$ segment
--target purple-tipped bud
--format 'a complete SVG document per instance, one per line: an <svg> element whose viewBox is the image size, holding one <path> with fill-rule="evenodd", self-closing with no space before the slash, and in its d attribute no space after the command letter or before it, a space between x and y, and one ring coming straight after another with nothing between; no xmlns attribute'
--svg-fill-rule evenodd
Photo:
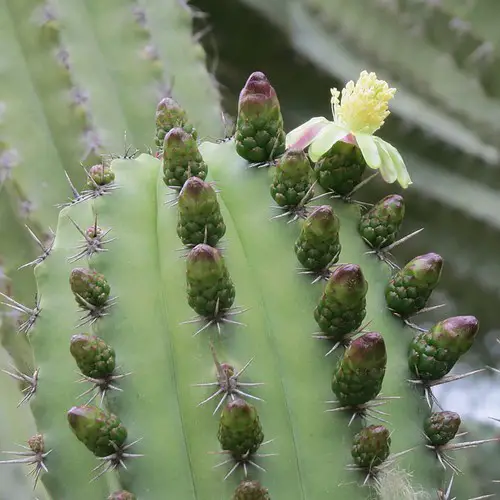
<svg viewBox="0 0 500 500"><path fill-rule="evenodd" d="M391 441L390 434L387 428L382 425L372 425L362 429L354 438L351 453L356 465L363 468L370 469L381 464L386 460L390 453L390 447Z"/></svg>
<svg viewBox="0 0 500 500"><path fill-rule="evenodd" d="M114 454L118 450L122 448L127 438L127 431L121 422L119 418L112 414L109 414L94 406L75 406L68 411L67 416L70 427L77 438L93 453L99 457L103 457Z"/></svg>
<svg viewBox="0 0 500 500"><path fill-rule="evenodd" d="M368 332L352 341L348 347L344 355L353 365L360 367L366 370L373 368L385 367L387 360L385 342L382 336L376 332Z"/></svg>
<svg viewBox="0 0 500 500"><path fill-rule="evenodd" d="M285 150L285 136L280 106L276 93L266 76L260 72L254 72L249 77L239 96L237 124L235 138L237 151L240 156L251 162L262 162L269 161L283 154Z"/></svg>
<svg viewBox="0 0 500 500"><path fill-rule="evenodd" d="M461 418L457 413L449 411L443 411L441 412L434 412L424 420L424 431L430 442L433 446L441 446L445 445L455 437L461 424Z"/></svg>
<svg viewBox="0 0 500 500"><path fill-rule="evenodd" d="M94 189L98 186L101 186L109 184L115 180L115 175L110 166L99 164L91 167L89 171L89 179L87 179L87 184L89 188Z"/></svg>
<svg viewBox="0 0 500 500"><path fill-rule="evenodd" d="M182 128L173 128L165 135L163 146L163 163L162 167L164 175L164 182L168 186L182 187L189 177L197 177L203 180L206 178L208 168L200 153L196 140Z"/></svg>
<svg viewBox="0 0 500 500"><path fill-rule="evenodd" d="M105 379L109 377L113 374L115 367L115 350L99 337L92 335L79 334L72 336L70 343L70 352L74 358L80 370L84 376L94 379Z"/></svg>
<svg viewBox="0 0 500 500"><path fill-rule="evenodd" d="M264 437L257 412L254 406L241 399L237 398L226 405L221 415L220 420L218 437L223 450L230 451L234 458L241 459L245 456L252 454L260 447Z"/></svg>
<svg viewBox="0 0 500 500"><path fill-rule="evenodd" d="M260 114L264 107L280 106L275 90L264 73L260 72L254 72L249 77L239 95L239 111L242 111L248 114Z"/></svg>
<svg viewBox="0 0 500 500"><path fill-rule="evenodd" d="M376 204L365 214L361 218L358 228L361 235L370 246L377 249L383 248L395 242L399 230L403 221L405 213L405 206L404 199L399 195L389 195Z"/></svg>
<svg viewBox="0 0 500 500"><path fill-rule="evenodd" d="M210 211L211 206L216 203L218 203L216 193L212 186L208 183L197 177L190 177L185 183L181 190L179 197L179 209L189 213L190 208L199 212L203 212L204 208L203 204L209 203L210 205L206 210Z"/></svg>
<svg viewBox="0 0 500 500"><path fill-rule="evenodd" d="M177 128L182 128L195 139L198 137L195 129L188 121L187 113L185 111L175 100L170 97L165 97L157 105L155 118L156 124L156 138L155 140L158 147L162 146L165 135L172 129Z"/></svg>
<svg viewBox="0 0 500 500"><path fill-rule="evenodd" d="M406 273L412 275L418 282L430 285L435 285L439 280L441 275L443 264L443 260L441 256L436 253L427 253L429 254L422 255L415 258L411 261L403 268Z"/></svg>
<svg viewBox="0 0 500 500"><path fill-rule="evenodd" d="M360 300L360 298L365 297L368 290L368 284L359 265L353 264L346 264L338 267L334 270L329 279L325 289L325 294L330 294L345 303L351 301L355 302Z"/></svg>
<svg viewBox="0 0 500 500"><path fill-rule="evenodd" d="M86 268L76 268L71 271L69 282L72 291L75 295L75 299L83 308L96 307L101 307L105 305L109 297L110 291L110 287L107 281L103 275L95 270Z"/></svg>

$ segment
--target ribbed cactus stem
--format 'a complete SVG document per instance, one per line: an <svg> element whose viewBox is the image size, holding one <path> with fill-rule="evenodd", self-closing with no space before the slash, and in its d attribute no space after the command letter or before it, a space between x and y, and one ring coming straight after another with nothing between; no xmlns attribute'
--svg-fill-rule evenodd
<svg viewBox="0 0 500 500"><path fill-rule="evenodd" d="M249 167L249 160L241 157L240 139L199 145L182 127L167 131L161 159L146 154L111 161L115 189L86 196L62 210L52 251L34 268L41 299L30 325L30 340L39 375L36 390L30 401L49 470L42 477L51 497L79 500L129 493L143 500L170 496L188 500L222 498L266 500L270 497L327 499L342 481L342 496L364 500L370 492L347 479L349 458L373 480L396 462L413 475L416 486L433 491L446 473L429 456L427 443L420 432L426 400L413 386L436 376L434 360L450 368L470 347L479 329L474 317L448 318L412 341L406 324L392 314L408 317L411 307L422 308L441 275L442 258L431 253L418 257L391 277L391 268L368 252L359 232L360 205L322 196L320 205L310 199L310 215L302 225L270 217L269 196L272 172ZM282 123L275 92L262 74L253 74L242 92L239 127L247 122L270 143L270 126ZM105 250L73 255L84 230L98 224L115 237ZM314 337L331 341L338 347L334 364L323 356L321 343L310 340L316 324L322 331ZM321 263L304 271L318 275L312 282L299 267L301 251ZM401 312L391 302L413 297L415 289L424 299ZM80 395L74 379L75 363L89 389ZM97 388L102 394L97 404L77 400ZM101 477L112 469L117 472L112 491ZM336 407L325 409L323 402L333 391ZM356 416L361 417L354 437L348 428ZM366 425L366 418L383 418L384 425ZM11 300L10 305L30 314L34 311ZM164 201L167 193L179 195L167 207ZM197 234L198 240L183 240L187 233ZM223 236L228 239L223 248L215 248ZM266 152L265 164L277 158ZM405 451L412 448L412 458L407 461ZM339 250L343 264L336 266ZM241 307L235 307L236 290ZM432 360L425 356L434 348ZM352 417L347 424L344 411ZM266 120L259 122L260 110Z"/></svg>

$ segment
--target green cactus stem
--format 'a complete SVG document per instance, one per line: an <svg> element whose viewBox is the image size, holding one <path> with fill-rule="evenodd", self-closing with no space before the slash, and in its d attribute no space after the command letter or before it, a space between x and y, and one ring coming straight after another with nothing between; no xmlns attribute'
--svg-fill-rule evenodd
<svg viewBox="0 0 500 500"><path fill-rule="evenodd" d="M223 450L230 453L233 459L237 462L243 462L248 460L259 448L264 440L264 436L256 408L252 405L239 398L237 398L226 405L221 415L219 423L218 439Z"/></svg>
<svg viewBox="0 0 500 500"><path fill-rule="evenodd" d="M166 135L171 129L178 128L182 128L185 132L189 134L196 140L197 138L197 133L193 125L189 121L186 111L171 97L165 97L157 105L155 118L156 124L156 131L155 142L158 148L162 147Z"/></svg>
<svg viewBox="0 0 500 500"><path fill-rule="evenodd" d="M314 317L317 323L325 337L337 343L342 343L348 340L348 336L356 331L361 325L366 314L366 295L368 291L368 284L360 267L355 264L346 264L338 267L334 270L329 278L319 302L314 311Z"/></svg>
<svg viewBox="0 0 500 500"><path fill-rule="evenodd" d="M404 199L398 195L388 195L377 203L366 213L360 218L359 229L360 234L370 247L378 250L393 244L396 240L400 228L404 219L405 209Z"/></svg>
<svg viewBox="0 0 500 500"><path fill-rule="evenodd" d="M382 464L388 457L390 453L391 437L388 429L382 425L371 425L364 428L358 433L354 437L351 454L356 465L361 468L371 470Z"/></svg>
<svg viewBox="0 0 500 500"><path fill-rule="evenodd" d="M360 150L356 145L344 140L338 142L326 153L317 162L314 169L319 185L326 190L342 196L348 195L361 181L364 172L366 168L366 163Z"/></svg>
<svg viewBox="0 0 500 500"><path fill-rule="evenodd" d="M225 316L223 314L232 307L235 297L235 287L229 275L224 259L218 250L205 244L199 244L192 249L188 255L186 267L187 288L188 302L191 308L200 316L212 319Z"/></svg>
<svg viewBox="0 0 500 500"><path fill-rule="evenodd" d="M221 213L215 190L210 184L196 177L190 177L185 183L182 188L178 199L179 217L177 229L177 233L184 245L193 246L202 243L215 247L226 231L226 227Z"/></svg>
<svg viewBox="0 0 500 500"><path fill-rule="evenodd" d="M427 332L422 332L416 335L411 342L409 350L408 365L411 372L420 380L427 382L436 381L447 375L457 362L471 347L479 331L479 321L473 316L456 316L441 321L436 324Z"/></svg>
<svg viewBox="0 0 500 500"><path fill-rule="evenodd" d="M391 271L385 263L368 255L358 229L360 206L337 199L327 200L341 222L342 253L354 285L341 281L338 296L366 311L374 333L365 333L358 327L335 370L309 335L315 324L314 310L321 301L323 284L313 284L296 272L298 260L293 248L300 232L299 225L270 220L269 193L269 171L248 167L248 162L237 154L235 140L200 145L199 151L220 191L218 199L225 222L228 245L223 254L216 248L200 243L186 255L178 252L178 206L166 207L163 200L168 189L163 180L162 160L149 155L116 159L111 163L119 189L62 208L51 255L35 266L41 312L30 336L34 362L40 373L36 393L29 403L49 454L42 480L51 497L78 500L106 498L110 493L108 478L88 482L96 462L106 462L105 469L116 467L120 487L144 500L155 500L166 495L185 500L231 498L244 477L245 464L255 479L252 461L260 468L264 445L262 430L276 438L277 457L266 461L266 487L272 497L326 499L338 493L354 500L365 500L371 493L349 479L346 471L352 442L343 414L326 412L323 403L329 392L329 379L340 403L358 413L380 415L372 409L385 401L385 394L395 395L386 412L395 450L407 449L420 442L421 414L426 405L421 393L408 384L408 367L404 357L408 350L408 328L385 307L384 289ZM77 403L78 389L74 381L75 360L68 351L70 335L82 333L74 331L78 305L67 284L74 267L68 260L81 236L72 221L86 229L97 217L101 228L111 228L116 239L106 252L98 252L86 258L83 269L102 273L118 299L106 316L85 330L115 347L121 363L134 374L121 382L119 391L105 395L102 409L86 406L69 411L77 432L67 423L67 410ZM218 419L207 405L200 405L200 389L191 387L198 381L207 380L207 397L226 383L228 389L247 360L255 360L245 375L245 383L264 382L259 392L266 404L228 397ZM417 489L434 491L445 473L421 445L401 459L401 465ZM125 461L127 468L118 466L118 458L128 458L124 425L132 436L143 437L137 451L144 455L140 460ZM196 326L184 324L191 308L220 328L206 328L204 335L195 336ZM245 328L233 328L232 319L235 290L247 308L243 317ZM117 425L116 451L98 461L94 451L108 452L110 420ZM215 369L210 344L226 363ZM213 455L224 456L233 472L217 468L219 459ZM469 478L464 482L466 495L473 496ZM94 449L86 451L80 440Z"/></svg>
<svg viewBox="0 0 500 500"><path fill-rule="evenodd" d="M425 419L423 427L425 435L428 438L429 444L436 447L445 445L455 437L461 424L461 418L457 413L449 411L443 411L439 412L434 412Z"/></svg>
<svg viewBox="0 0 500 500"><path fill-rule="evenodd" d="M270 190L272 197L280 207L285 207L291 209L303 206L313 198L314 192L312 188L312 170L310 162L306 154L301 150L288 149L276 162L276 167L272 184Z"/></svg>
<svg viewBox="0 0 500 500"><path fill-rule="evenodd" d="M114 492L109 496L107 500L136 500L136 496L128 491L122 490L123 491L118 491Z"/></svg>
<svg viewBox="0 0 500 500"><path fill-rule="evenodd" d="M240 483L235 491L232 500L271 500L267 489L262 486L258 481L252 480L245 480Z"/></svg>
<svg viewBox="0 0 500 500"><path fill-rule="evenodd" d="M386 288L385 294L387 305L390 310L404 318L411 316L424 308L432 292L439 283L443 265L443 260L440 255L433 253L430 253L416 257L409 262L391 278Z"/></svg>
<svg viewBox="0 0 500 500"><path fill-rule="evenodd" d="M240 94L238 108L238 113L235 137L237 153L246 160L253 163L263 163L271 161L283 154L285 150L285 133L283 127L283 121L279 101L274 89L265 75L261 72L254 72L248 78Z"/></svg>
<svg viewBox="0 0 500 500"><path fill-rule="evenodd" d="M323 273L328 272L329 267L337 262L341 250L341 246L339 237L340 221L330 205L323 205L315 208L303 223L300 234L295 244L295 252L299 261L304 267L308 271L316 273Z"/></svg>
<svg viewBox="0 0 500 500"><path fill-rule="evenodd" d="M338 362L333 375L332 384L332 390L337 397L338 404L342 407L359 407L368 403L379 395L386 371L387 357L384 339L379 333L369 332L353 340L346 350L343 356Z"/></svg>
<svg viewBox="0 0 500 500"><path fill-rule="evenodd" d="M200 153L195 139L182 128L172 128L165 136L163 146L163 165L164 181L167 186L174 188L181 188L190 176L194 176L204 180L207 174L207 166Z"/></svg>

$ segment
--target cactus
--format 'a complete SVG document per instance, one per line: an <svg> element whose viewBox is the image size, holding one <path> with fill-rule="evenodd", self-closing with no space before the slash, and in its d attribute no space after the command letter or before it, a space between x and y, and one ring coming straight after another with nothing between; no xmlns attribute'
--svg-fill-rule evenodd
<svg viewBox="0 0 500 500"><path fill-rule="evenodd" d="M362 214L357 203L323 196L320 201L341 221L328 236L344 264L313 270L314 280L296 270L300 262L295 250L307 212L319 203L312 199L301 216L289 213L291 225L272 217L270 188L274 176L265 169L248 168L253 160L241 158L236 139L223 142L204 141L192 154L200 154L207 168L207 182L187 175L176 203L164 203L172 191L164 177L163 159L145 153L110 161L114 189L97 187L79 201L61 209L54 243L47 257L35 265L39 303L30 311L12 298L4 301L26 313L25 329L40 376L29 397L41 444L37 457L41 479L51 498L128 498L153 499L166 497L210 499L331 498L332 493L365 500L378 485L346 467L352 459L363 469L373 464L384 474L391 474L396 461L416 488L435 493L449 473L427 451L426 442L419 430L428 405L423 395L411 386L408 352L415 325L403 322L387 305L385 295L392 268L371 253L358 231ZM194 182L205 190L214 183L208 206L218 206L217 219L225 223L224 245L216 249L214 240L184 246L178 233L183 189ZM333 324L341 329L325 337L342 343L336 364L324 356L324 340L314 341L315 322L336 318ZM89 246L87 227L92 235L114 233L100 251L80 251L75 262L75 247ZM452 361L467 351L468 340L458 335ZM333 391L341 406L328 412L324 402ZM352 433L347 422L354 417L361 428ZM81 387L76 386L75 368L82 372ZM365 316L371 324L368 332L360 325ZM369 424L383 414L384 426ZM168 151L167 131L163 154ZM276 170L275 160L266 164ZM473 492L471 483L463 489Z"/></svg>
<svg viewBox="0 0 500 500"><path fill-rule="evenodd" d="M32 299L36 290L30 271L16 272L18 267L37 258L40 250L38 242L30 241L27 224L42 245L50 247L50 228L57 226L58 207L76 195L65 176L65 171L73 185L83 190L92 189L103 173L109 169L109 157L101 157L105 151L134 151L134 147L153 147L155 123L150 114L160 98L182 108L183 115L201 138L222 133L221 111L219 92L206 67L205 55L197 33L193 32L196 11L176 0L154 3L135 0L126 3L114 1L103 4L92 0L85 6L77 2L41 1L29 0L23 4L2 0L0 6L3 15L0 21L0 43L5 49L0 76L0 196L2 223L0 258L3 271L11 278L12 291L23 303ZM5 320L2 329L2 342L21 369L30 361L24 357L25 345L13 333L12 322ZM157 122L165 128L164 118L157 113Z"/></svg>

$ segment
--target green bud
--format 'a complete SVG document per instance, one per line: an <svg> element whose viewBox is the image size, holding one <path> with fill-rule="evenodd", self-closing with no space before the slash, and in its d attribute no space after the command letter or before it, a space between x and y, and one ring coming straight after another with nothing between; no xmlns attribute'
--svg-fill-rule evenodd
<svg viewBox="0 0 500 500"><path fill-rule="evenodd" d="M113 493L109 496L107 500L136 500L136 496L128 491L122 490L121 491L117 491Z"/></svg>
<svg viewBox="0 0 500 500"><path fill-rule="evenodd" d="M441 446L445 445L455 437L461 424L461 418L457 413L449 411L443 411L441 412L434 412L424 420L424 430L425 434L429 439L430 444L434 446Z"/></svg>
<svg viewBox="0 0 500 500"><path fill-rule="evenodd" d="M197 137L197 133L193 126L189 123L186 111L171 97L166 97L159 102L156 109L156 132L155 143L160 148L163 144L165 135L173 128L182 128L187 133L191 135L196 141Z"/></svg>
<svg viewBox="0 0 500 500"><path fill-rule="evenodd" d="M90 178L87 179L87 186L91 189L95 189L95 185L102 186L109 184L115 180L115 175L110 166L106 165L99 164L91 167L89 171Z"/></svg>
<svg viewBox="0 0 500 500"><path fill-rule="evenodd" d="M379 333L370 332L364 334L352 341L339 361L335 369L332 381L332 390L335 394L341 406L355 406L364 404L375 398L380 392L385 374L387 361L386 349L384 339Z"/></svg>
<svg viewBox="0 0 500 500"><path fill-rule="evenodd" d="M180 193L178 201L179 212L179 216L177 228L177 233L181 240L186 245L195 245L201 243L205 243L211 246L215 246L225 233L226 229L220 209L216 193L211 185L196 177L191 177L185 183Z"/></svg>
<svg viewBox="0 0 500 500"><path fill-rule="evenodd" d="M199 244L190 251L187 258L187 264L186 269L188 302L191 308L195 310L199 315L211 318L216 316L231 308L235 298L235 289L222 256L218 250L206 244Z"/></svg>
<svg viewBox="0 0 500 500"><path fill-rule="evenodd" d="M357 466L367 469L379 466L386 460L390 453L391 438L388 429L382 425L371 425L364 428L354 436L353 445L351 451L352 456Z"/></svg>
<svg viewBox="0 0 500 500"><path fill-rule="evenodd" d="M115 350L99 337L92 335L79 334L72 336L70 343L70 351L83 375L90 378L97 379L105 379L109 377L113 374L115 367Z"/></svg>
<svg viewBox="0 0 500 500"><path fill-rule="evenodd" d="M195 139L182 128L174 128L169 131L164 138L163 153L163 165L164 181L167 186L174 187L182 187L188 178L194 176L204 180L207 175L208 168L202 157Z"/></svg>
<svg viewBox="0 0 500 500"><path fill-rule="evenodd" d="M250 455L256 452L263 441L264 437L258 415L254 406L239 398L228 403L221 414L219 426L218 437L220 443L223 450L231 452L234 459L238 461L243 460Z"/></svg>
<svg viewBox="0 0 500 500"><path fill-rule="evenodd" d="M103 275L92 269L84 268L76 268L71 271L69 280L72 292L75 294L75 299L80 306L87 308L87 303L95 307L101 307L105 305L109 297L110 291L110 287Z"/></svg>
<svg viewBox="0 0 500 500"><path fill-rule="evenodd" d="M331 191L340 195L347 195L360 183L366 167L366 163L360 150L356 145L342 141L338 141L332 148L319 159L315 166L315 171L318 182L326 191Z"/></svg>
<svg viewBox="0 0 500 500"><path fill-rule="evenodd" d="M365 214L361 218L358 228L360 233L363 238L372 248L379 249L383 248L395 242L405 214L405 208L404 199L398 195L389 195L381 200L376 204Z"/></svg>
<svg viewBox="0 0 500 500"><path fill-rule="evenodd" d="M302 225L300 234L295 244L295 252L299 261L306 269L317 272L324 271L328 266L337 262L341 249L339 237L340 221L330 205L324 205L315 208Z"/></svg>
<svg viewBox="0 0 500 500"><path fill-rule="evenodd" d="M69 410L67 415L68 421L73 432L76 436L92 453L98 457L105 457L114 454L116 450L122 448L127 438L127 431L121 422L119 418L94 406L75 406Z"/></svg>
<svg viewBox="0 0 500 500"><path fill-rule="evenodd" d="M432 292L439 282L442 270L443 262L442 257L435 253L429 253L424 255L416 257L408 263L392 277L387 286L385 292L386 301L389 309L403 317L408 317L424 308Z"/></svg>
<svg viewBox="0 0 500 500"><path fill-rule="evenodd" d="M345 336L357 330L360 326L366 314L366 296L368 289L368 284L359 265L351 264L346 264L336 268L330 276L319 303L314 312L314 317L322 332L335 341L342 341Z"/></svg>
<svg viewBox="0 0 500 500"><path fill-rule="evenodd" d="M300 203L303 207L313 196L312 183L312 171L310 163L306 153L302 150L287 150L277 161L273 182L270 189L271 195L278 205L282 207L297 207Z"/></svg>
<svg viewBox="0 0 500 500"><path fill-rule="evenodd" d="M235 137L237 153L243 158L250 162L264 162L272 160L284 153L286 138L283 126L283 121L279 101L275 91L265 75L260 72L254 72L250 76L240 94L239 98L238 113Z"/></svg>
<svg viewBox="0 0 500 500"><path fill-rule="evenodd" d="M471 348L479 330L479 321L473 316L459 316L446 319L437 323L427 332L423 332L415 336L410 344L408 361L411 372L421 380L428 381L438 380L448 374L459 359L463 355Z"/></svg>
<svg viewBox="0 0 500 500"><path fill-rule="evenodd" d="M270 500L270 497L266 488L262 487L258 481L243 480L238 486L235 492L232 500Z"/></svg>

